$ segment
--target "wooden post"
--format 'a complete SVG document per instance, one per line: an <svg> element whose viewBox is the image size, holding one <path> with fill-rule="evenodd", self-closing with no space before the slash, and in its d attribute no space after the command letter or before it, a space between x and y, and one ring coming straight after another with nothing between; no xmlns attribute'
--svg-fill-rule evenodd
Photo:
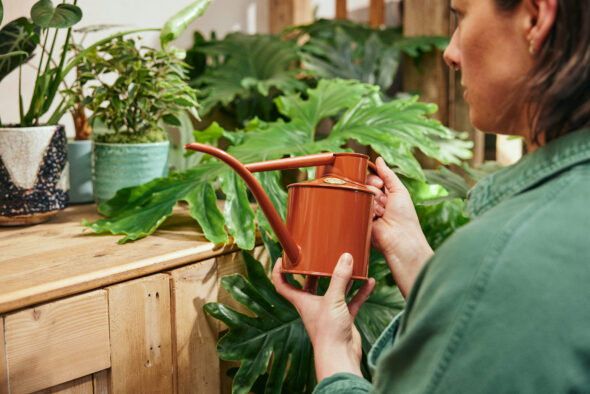
<svg viewBox="0 0 590 394"><path fill-rule="evenodd" d="M313 22L313 10L311 0L269 0L270 20L270 33L275 34L279 33L285 28L292 25L307 24Z"/></svg>
<svg viewBox="0 0 590 394"><path fill-rule="evenodd" d="M460 131L468 131L471 139L474 143L474 156L471 160L472 164L483 162L484 144L484 134L474 129L469 120L469 108L463 98L459 72L449 69L443 61L442 52L438 50L422 57L422 73L414 66L413 58L405 57L403 65L404 69L404 91L419 92L422 101L437 103L438 111L434 117L449 127ZM449 2L437 0L413 0L404 2L403 28L405 37L415 36L432 35L450 36L452 31ZM422 163L430 168L439 164L429 159Z"/></svg>
<svg viewBox="0 0 590 394"><path fill-rule="evenodd" d="M347 19L348 14L347 11L347 0L336 0L335 9L335 19Z"/></svg>
<svg viewBox="0 0 590 394"><path fill-rule="evenodd" d="M369 23L372 28L377 28L385 24L385 0L370 0L369 13Z"/></svg>

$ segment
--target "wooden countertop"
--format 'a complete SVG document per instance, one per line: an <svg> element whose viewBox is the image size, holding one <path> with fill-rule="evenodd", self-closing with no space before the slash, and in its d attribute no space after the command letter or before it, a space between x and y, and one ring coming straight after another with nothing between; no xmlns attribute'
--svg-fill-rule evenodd
<svg viewBox="0 0 590 394"><path fill-rule="evenodd" d="M226 253L237 249L235 245L217 247L205 239L196 222L189 216L188 208L176 207L174 213L152 236L121 245L116 243L122 236L88 234L92 232L81 225L82 218L92 221L100 217L93 204L68 207L45 223L26 227L0 227L0 313L86 291Z"/></svg>

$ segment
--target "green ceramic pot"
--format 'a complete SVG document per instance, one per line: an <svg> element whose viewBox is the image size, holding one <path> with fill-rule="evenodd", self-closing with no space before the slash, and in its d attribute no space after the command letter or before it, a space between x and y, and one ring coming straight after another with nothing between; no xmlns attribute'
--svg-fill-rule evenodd
<svg viewBox="0 0 590 394"><path fill-rule="evenodd" d="M92 158L92 176L95 201L100 204L112 198L118 189L142 184L159 177L165 177L168 173L168 161L169 141L153 143L134 144L94 143Z"/></svg>

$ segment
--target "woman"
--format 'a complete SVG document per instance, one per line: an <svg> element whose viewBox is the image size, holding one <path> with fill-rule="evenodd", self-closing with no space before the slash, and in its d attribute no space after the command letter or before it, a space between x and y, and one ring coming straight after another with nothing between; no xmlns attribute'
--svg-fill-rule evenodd
<svg viewBox="0 0 590 394"><path fill-rule="evenodd" d="M590 392L590 237L590 209L587 204L590 191L590 0L456 0L451 4L459 22L443 58L449 66L460 70L473 125L483 131L524 136L530 152L517 163L481 181L472 189L468 207L473 220L450 237L434 255L422 233L407 190L380 158L377 162L379 178L370 179L376 190L384 187L385 193L378 192L372 244L382 252L403 295L407 298L407 308L381 335L369 355L369 365L375 369L372 386L360 373L361 343L353 319L375 284L370 279L347 306L344 300L351 273L351 256L343 254L336 267L328 292L322 297L300 291L287 284L277 267L272 276L278 291L297 307L313 344L318 382L317 392L479 392L551 393Z"/></svg>

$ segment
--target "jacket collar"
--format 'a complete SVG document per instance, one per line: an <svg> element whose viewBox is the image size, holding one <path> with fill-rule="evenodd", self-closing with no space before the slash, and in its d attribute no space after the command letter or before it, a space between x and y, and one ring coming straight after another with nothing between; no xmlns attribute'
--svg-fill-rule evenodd
<svg viewBox="0 0 590 394"><path fill-rule="evenodd" d="M570 133L558 138L546 145L531 153L526 155L513 165L503 169L481 180L469 191L467 209L469 215L473 218L482 214L506 199L512 197L529 189L565 170L579 163L590 160L590 127Z"/></svg>

